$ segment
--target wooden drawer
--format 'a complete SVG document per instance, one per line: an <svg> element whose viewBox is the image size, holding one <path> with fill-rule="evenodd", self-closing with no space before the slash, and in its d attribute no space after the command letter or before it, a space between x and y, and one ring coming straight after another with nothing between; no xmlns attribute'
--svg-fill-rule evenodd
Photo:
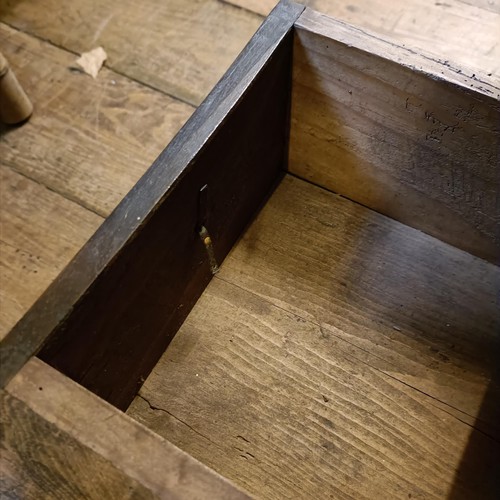
<svg viewBox="0 0 500 500"><path fill-rule="evenodd" d="M500 247L499 212L500 88L492 76L471 73L285 1L272 12L239 57L185 126L81 251L0 345L1 362L4 492L21 497L40 497L45 490L56 497L115 498L142 497L233 498L251 496L278 498L493 498L496 492L500 430L498 371L500 270L497 266Z"/></svg>

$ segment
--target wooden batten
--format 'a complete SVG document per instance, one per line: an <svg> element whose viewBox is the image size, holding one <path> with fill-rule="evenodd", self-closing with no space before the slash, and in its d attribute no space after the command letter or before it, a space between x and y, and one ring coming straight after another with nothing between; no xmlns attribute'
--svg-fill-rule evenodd
<svg viewBox="0 0 500 500"><path fill-rule="evenodd" d="M493 77L455 69L447 62L438 61L307 9L296 23L292 101L292 117L289 170L297 175L483 258L496 262L500 253L498 152L500 147L500 83Z"/></svg>
<svg viewBox="0 0 500 500"><path fill-rule="evenodd" d="M197 498L245 499L249 497L219 475L174 446L44 363L35 358L30 360L0 393L0 423L2 430L2 482L0 490L10 498L74 498L100 499L105 498Z"/></svg>
<svg viewBox="0 0 500 500"><path fill-rule="evenodd" d="M0 346L2 387L52 333L39 357L119 408L126 408L211 278L209 257L199 235L200 224L206 225L212 239L216 260L220 263L281 175L286 157L291 65L292 26L304 7L283 2L270 15L226 74L168 147L72 262L27 314L7 336ZM208 185L208 195L199 194L204 185Z"/></svg>

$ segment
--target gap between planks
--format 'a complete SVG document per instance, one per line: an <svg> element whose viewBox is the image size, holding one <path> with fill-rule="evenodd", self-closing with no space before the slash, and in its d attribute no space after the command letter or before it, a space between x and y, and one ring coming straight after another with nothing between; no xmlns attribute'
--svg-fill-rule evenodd
<svg viewBox="0 0 500 500"><path fill-rule="evenodd" d="M107 64L121 72L195 105L199 105L261 24L262 17L255 14L215 0L198 0L195 4L181 0L171 0L166 4L157 0L148 0L139 6L130 0L123 1L118 10L112 1L79 0L78 4L60 13L56 20L46 14L58 8L54 0L41 1L27 1L22 4L10 3L6 7L3 17L5 21L79 53L88 50L91 46L102 45L106 51L109 59ZM60 24L65 24L67 28L63 33Z"/></svg>
<svg viewBox="0 0 500 500"><path fill-rule="evenodd" d="M110 72L147 88L186 105L196 109L197 104L188 101L179 96L170 93L147 82L139 80L138 78L132 76L109 65L105 61L104 67ZM29 36L66 53L71 54L77 57L81 57L81 53L70 49L63 45L55 42L37 33L28 32L15 25L15 24L4 21L0 21L0 25L2 24L13 30L26 36ZM80 71L74 68L68 68L77 71Z"/></svg>

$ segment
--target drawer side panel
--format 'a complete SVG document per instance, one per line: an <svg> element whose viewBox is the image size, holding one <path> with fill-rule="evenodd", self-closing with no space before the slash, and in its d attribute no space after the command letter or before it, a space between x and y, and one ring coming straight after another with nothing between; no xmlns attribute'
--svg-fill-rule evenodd
<svg viewBox="0 0 500 500"><path fill-rule="evenodd" d="M500 85L494 76L454 68L449 62L433 59L307 9L297 23L294 56L291 133L289 170L300 177L333 191L480 257L497 263L500 253L500 187L499 164L500 138Z"/></svg>

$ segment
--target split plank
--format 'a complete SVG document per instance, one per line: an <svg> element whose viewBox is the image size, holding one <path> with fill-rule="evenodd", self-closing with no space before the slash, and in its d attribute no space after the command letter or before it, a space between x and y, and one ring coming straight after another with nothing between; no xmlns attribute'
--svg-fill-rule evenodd
<svg viewBox="0 0 500 500"><path fill-rule="evenodd" d="M97 46L103 46L109 57L107 66L132 78L193 104L198 105L213 87L255 32L262 21L260 16L216 0L199 0L187 2L183 0L149 0L138 2L131 0L121 1L119 6L112 0L80 0L61 7L57 0L32 0L20 2L4 0L0 8L0 18L5 22L25 32L44 38L57 45L78 53L87 51Z"/></svg>
<svg viewBox="0 0 500 500"><path fill-rule="evenodd" d="M398 43L413 49L419 49L430 53L457 66L479 70L500 76L500 3L496 0L408 0L402 3L396 3L391 0L304 0L300 2L319 12L359 27L365 28L389 37ZM276 5L276 0L229 0L234 4L265 16Z"/></svg>
<svg viewBox="0 0 500 500"><path fill-rule="evenodd" d="M494 266L399 223L288 175L227 259L198 302L129 409L127 413L255 495L267 498L324 498L327 493L337 498L442 498L453 490L455 498L495 498L498 472L499 435L498 386L490 383L498 359L499 317L495 296L500 286L500 271ZM479 444L480 455L463 455L472 436ZM481 413L482 420L474 421L481 409L486 390L491 398L489 413Z"/></svg>
<svg viewBox="0 0 500 500"><path fill-rule="evenodd" d="M466 74L423 55L404 49L375 35L334 20L307 9L296 24L296 42L294 48L292 115L289 170L295 174L483 258L497 263L500 252L500 207L498 203L500 180L497 173L498 153L500 146L500 81L483 73Z"/></svg>
<svg viewBox="0 0 500 500"><path fill-rule="evenodd" d="M0 162L0 339L3 338L99 226L103 218L5 166L3 157Z"/></svg>
<svg viewBox="0 0 500 500"><path fill-rule="evenodd" d="M0 156L2 163L41 183L103 216L107 216L134 185L191 114L194 108L104 68L95 80L79 72L71 71L75 59L74 55L0 23L0 43L4 54L35 105L35 111L29 122L19 128L6 130L0 138ZM39 14L44 11L38 7Z"/></svg>
<svg viewBox="0 0 500 500"><path fill-rule="evenodd" d="M1 452L6 474L2 493L9 495L22 491L22 498L95 498L136 498L243 499L248 497L226 480L135 421L87 391L41 361L34 358L28 362L7 386L7 393L2 390L2 421L4 432L6 453Z"/></svg>

